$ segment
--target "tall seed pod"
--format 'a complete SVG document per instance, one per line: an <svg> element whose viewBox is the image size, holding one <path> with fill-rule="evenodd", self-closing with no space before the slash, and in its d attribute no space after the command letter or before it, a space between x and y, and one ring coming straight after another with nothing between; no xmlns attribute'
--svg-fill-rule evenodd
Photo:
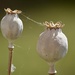
<svg viewBox="0 0 75 75"><path fill-rule="evenodd" d="M47 22L47 20L44 24L47 28L45 31L40 34L37 45L37 51L40 56L45 60L47 61L50 66L49 73L48 71L49 75L55 75L56 73L55 66L55 62L59 60L65 56L68 50L68 42L67 38L63 32L62 33L62 28L63 26L61 22L58 22L54 24L53 22Z"/></svg>
<svg viewBox="0 0 75 75"><path fill-rule="evenodd" d="M23 11L17 10L12 11L10 8L6 8L8 9L4 9L6 13L6 15L2 18L1 23L1 30L4 37L8 40L9 44L8 49L9 47L9 64L8 71L8 75L12 74L11 73L12 67L11 69L12 64L11 66L12 60L12 52L14 47L13 43L15 39L16 40L21 34L23 30L23 24L21 20L18 16L18 14L19 14Z"/></svg>

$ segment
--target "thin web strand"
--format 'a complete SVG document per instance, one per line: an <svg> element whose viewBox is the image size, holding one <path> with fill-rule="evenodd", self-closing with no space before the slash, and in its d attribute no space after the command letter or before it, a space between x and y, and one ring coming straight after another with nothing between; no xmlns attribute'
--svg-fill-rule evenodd
<svg viewBox="0 0 75 75"><path fill-rule="evenodd" d="M43 23L39 22L36 21L30 18L22 13L21 15L27 19L33 22L42 26L44 26Z"/></svg>

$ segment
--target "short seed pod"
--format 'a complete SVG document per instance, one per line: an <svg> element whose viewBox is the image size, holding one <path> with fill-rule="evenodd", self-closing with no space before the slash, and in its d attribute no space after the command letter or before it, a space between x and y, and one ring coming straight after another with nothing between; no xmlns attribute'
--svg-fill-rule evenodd
<svg viewBox="0 0 75 75"><path fill-rule="evenodd" d="M47 29L43 32L40 34L37 45L37 51L40 56L49 63L50 67L49 73L50 75L54 75L56 72L54 66L55 62L59 60L65 56L68 50L68 42L67 38L64 33L63 33L61 28L64 26L60 23L62 22L58 22L54 24L55 23L51 22L50 23L46 21L44 24L45 26L46 24Z"/></svg>
<svg viewBox="0 0 75 75"><path fill-rule="evenodd" d="M4 9L6 13L6 14L1 21L1 30L3 35L9 42L12 41L13 41L18 38L21 34L23 30L23 24L21 20L18 16L19 13L20 15L21 11L19 10L15 10L13 11L9 8L5 9Z"/></svg>

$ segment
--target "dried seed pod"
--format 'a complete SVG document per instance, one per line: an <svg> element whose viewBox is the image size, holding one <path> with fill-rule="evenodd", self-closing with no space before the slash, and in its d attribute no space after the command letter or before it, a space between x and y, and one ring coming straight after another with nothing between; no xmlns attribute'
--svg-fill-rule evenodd
<svg viewBox="0 0 75 75"><path fill-rule="evenodd" d="M20 15L21 11L19 10L15 10L13 11L9 8L5 9L4 9L6 13L6 15L2 18L1 23L1 30L4 37L8 40L9 44L8 49L9 47L9 60L8 71L8 75L11 75L11 72L15 72L13 71L17 68L12 65L12 56L14 45L13 46L13 41L18 38L21 34L23 30L23 24L21 20L18 16L19 13Z"/></svg>
<svg viewBox="0 0 75 75"><path fill-rule="evenodd" d="M21 11L19 10L15 10L13 11L9 8L5 9L4 9L6 13L6 15L2 18L1 23L1 30L4 37L10 41L12 41L18 38L22 32L23 30L23 24L21 20L18 16L19 13L20 15Z"/></svg>
<svg viewBox="0 0 75 75"><path fill-rule="evenodd" d="M45 26L46 24L47 29L42 33L40 34L37 45L37 51L40 56L49 63L51 67L50 68L49 72L50 74L55 73L57 72L55 70L54 67L55 62L59 60L65 56L68 50L68 42L67 38L64 33L63 33L61 28L64 26L59 22L55 23L55 24L52 22L50 22L50 23L46 21L44 24Z"/></svg>

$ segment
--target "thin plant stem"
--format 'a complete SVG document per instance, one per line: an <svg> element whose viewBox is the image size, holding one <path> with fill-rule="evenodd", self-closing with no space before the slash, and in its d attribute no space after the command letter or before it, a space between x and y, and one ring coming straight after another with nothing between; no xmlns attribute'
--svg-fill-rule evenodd
<svg viewBox="0 0 75 75"><path fill-rule="evenodd" d="M9 58L8 69L8 75L11 75L11 70L12 58L13 48L9 48Z"/></svg>
<svg viewBox="0 0 75 75"><path fill-rule="evenodd" d="M54 74L48 74L51 75L55 75L57 73L52 73Z"/></svg>

